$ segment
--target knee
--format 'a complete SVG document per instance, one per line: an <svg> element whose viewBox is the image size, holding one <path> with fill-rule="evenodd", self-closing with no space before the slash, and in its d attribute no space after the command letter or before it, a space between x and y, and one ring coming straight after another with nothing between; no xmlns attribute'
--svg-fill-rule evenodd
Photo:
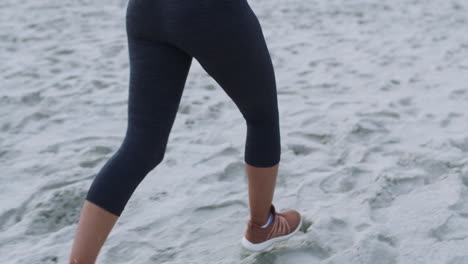
<svg viewBox="0 0 468 264"><path fill-rule="evenodd" d="M279 116L277 111L265 109L257 109L257 111L249 111L249 113L244 115L244 119L245 119L248 130L256 134L265 134L265 135L278 132L279 128Z"/></svg>
<svg viewBox="0 0 468 264"><path fill-rule="evenodd" d="M248 101L238 106L247 124L274 125L279 122L279 111L277 101L276 99L271 99L266 95L262 98L249 98Z"/></svg>
<svg viewBox="0 0 468 264"><path fill-rule="evenodd" d="M161 163L165 155L164 150L165 149L155 149L157 150L153 150L145 152L140 153L141 156L142 154L142 166L144 166L145 167L147 172L151 171L152 170Z"/></svg>
<svg viewBox="0 0 468 264"><path fill-rule="evenodd" d="M273 120L247 120L247 134L245 150L245 161L252 166L261 167L269 167L273 166L279 162L281 154L281 143L279 122Z"/></svg>
<svg viewBox="0 0 468 264"><path fill-rule="evenodd" d="M118 151L120 155L124 156L127 161L132 163L128 165L134 167L136 166L144 170L146 173L152 170L164 160L166 145L165 143L155 144L149 141L147 142L139 141L141 142L132 142L126 139L121 146Z"/></svg>

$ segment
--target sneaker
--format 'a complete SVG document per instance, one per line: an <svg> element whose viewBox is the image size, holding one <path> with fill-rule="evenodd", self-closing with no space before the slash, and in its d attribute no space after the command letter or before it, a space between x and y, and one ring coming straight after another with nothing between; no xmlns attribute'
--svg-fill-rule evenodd
<svg viewBox="0 0 468 264"><path fill-rule="evenodd" d="M253 251L261 251L271 246L275 242L287 239L293 236L300 228L302 224L302 218L299 212L295 210L288 210L281 213L276 212L275 208L272 203L270 210L274 217L272 222L267 227L263 228L259 225L253 223L251 219L249 220L247 230L241 242L242 246L247 249Z"/></svg>

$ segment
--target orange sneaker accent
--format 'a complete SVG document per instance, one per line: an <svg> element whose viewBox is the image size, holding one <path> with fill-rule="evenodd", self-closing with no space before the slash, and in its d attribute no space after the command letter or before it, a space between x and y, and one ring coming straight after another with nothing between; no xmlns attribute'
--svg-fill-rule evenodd
<svg viewBox="0 0 468 264"><path fill-rule="evenodd" d="M299 212L295 210L289 210L279 213L277 213L273 203L270 208L274 218L271 224L264 228L257 224L253 223L251 219L249 220L246 232L241 242L242 246L247 249L253 251L262 251L269 247L275 242L287 239L293 236L300 228L302 224L302 218Z"/></svg>

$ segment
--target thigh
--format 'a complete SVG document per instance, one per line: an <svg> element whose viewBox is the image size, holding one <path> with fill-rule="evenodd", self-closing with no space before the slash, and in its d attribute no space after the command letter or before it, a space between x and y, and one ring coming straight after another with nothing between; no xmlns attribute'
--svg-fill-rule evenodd
<svg viewBox="0 0 468 264"><path fill-rule="evenodd" d="M276 83L274 70L270 55L259 20L245 0L232 1L228 0L221 0L204 7L199 13L201 18L191 18L192 25L187 25L187 31L177 44L184 49L196 59L209 75L213 77L216 81L234 102L247 120L257 120L277 122L278 114Z"/></svg>
<svg viewBox="0 0 468 264"><path fill-rule="evenodd" d="M128 106L128 123L126 136L124 145L133 149L147 149L154 150L155 155L159 155L165 149L166 143L178 109L190 66L192 61L192 57L171 44L150 39L138 38L128 33L128 46L130 66Z"/></svg>

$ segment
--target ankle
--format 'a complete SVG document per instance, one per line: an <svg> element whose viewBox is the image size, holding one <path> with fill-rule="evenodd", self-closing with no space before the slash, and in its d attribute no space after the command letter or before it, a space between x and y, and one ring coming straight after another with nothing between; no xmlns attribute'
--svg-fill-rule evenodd
<svg viewBox="0 0 468 264"><path fill-rule="evenodd" d="M261 220L252 218L252 222L257 225L264 228L270 225L273 221L273 215L270 211L269 213L265 219Z"/></svg>
<svg viewBox="0 0 468 264"><path fill-rule="evenodd" d="M268 222L263 225L260 227L264 228L268 227L273 221L273 215L270 211L269 217L267 221Z"/></svg>

